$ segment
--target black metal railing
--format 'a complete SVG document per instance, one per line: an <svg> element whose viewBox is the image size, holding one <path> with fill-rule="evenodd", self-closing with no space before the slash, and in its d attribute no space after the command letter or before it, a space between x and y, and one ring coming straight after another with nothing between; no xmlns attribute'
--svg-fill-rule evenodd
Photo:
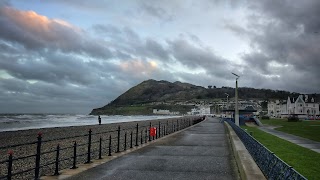
<svg viewBox="0 0 320 180"><path fill-rule="evenodd" d="M42 176L47 175L59 175L59 170L69 168L76 169L78 164L85 163L91 163L93 159L101 159L105 156L112 156L113 153L118 153L134 146L138 146L162 137L185 128L202 121L205 117L183 117L185 118L162 120L156 123L156 120L152 121L148 124L142 122L143 125L136 124L134 127L121 128L121 126L108 131L94 132L94 129L89 129L87 133L79 135L43 140L43 133L38 133L36 141L29 142L0 147L0 151L8 151L8 156L0 157L0 179L38 179ZM157 131L155 136L151 136L149 131L151 127L155 127Z"/></svg>
<svg viewBox="0 0 320 180"><path fill-rule="evenodd" d="M275 179L298 180L306 180L306 178L278 157L272 152L259 142L253 137L244 130L236 125L230 120L228 119L229 120L224 120L231 126L243 143L257 164L267 179Z"/></svg>

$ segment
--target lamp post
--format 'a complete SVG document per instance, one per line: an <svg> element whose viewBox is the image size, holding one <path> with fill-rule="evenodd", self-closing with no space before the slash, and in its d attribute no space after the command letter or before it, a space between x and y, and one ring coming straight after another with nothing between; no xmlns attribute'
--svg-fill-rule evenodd
<svg viewBox="0 0 320 180"><path fill-rule="evenodd" d="M238 83L237 81L239 77L240 79L240 76L234 73L232 73L235 77L236 75L236 81L235 96L235 123L238 127L239 125L239 116L238 101Z"/></svg>
<svg viewBox="0 0 320 180"><path fill-rule="evenodd" d="M229 101L228 100L229 94L225 93L223 94L227 95L227 111L229 107Z"/></svg>

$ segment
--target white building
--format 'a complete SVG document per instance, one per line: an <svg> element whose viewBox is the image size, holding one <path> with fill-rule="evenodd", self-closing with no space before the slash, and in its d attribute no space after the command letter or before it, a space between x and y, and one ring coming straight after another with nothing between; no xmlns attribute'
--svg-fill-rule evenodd
<svg viewBox="0 0 320 180"><path fill-rule="evenodd" d="M178 112L170 112L170 110L155 109L153 109L153 114L168 115L177 115L181 113Z"/></svg>
<svg viewBox="0 0 320 180"><path fill-rule="evenodd" d="M283 101L277 100L276 101L270 102L268 102L268 115L274 117L280 118L283 111L282 106L283 108Z"/></svg>
<svg viewBox="0 0 320 180"><path fill-rule="evenodd" d="M297 117L305 119L307 118L310 119L316 118L315 117L320 115L319 110L319 103L316 103L314 98L313 97L309 98L308 95L300 95L296 98L290 98L289 96L287 100L277 100L272 102L268 102L268 114L273 117L287 117L294 114L299 116Z"/></svg>
<svg viewBox="0 0 320 180"><path fill-rule="evenodd" d="M194 115L203 115L210 114L210 106L199 106L199 107L191 109L191 113L189 114Z"/></svg>

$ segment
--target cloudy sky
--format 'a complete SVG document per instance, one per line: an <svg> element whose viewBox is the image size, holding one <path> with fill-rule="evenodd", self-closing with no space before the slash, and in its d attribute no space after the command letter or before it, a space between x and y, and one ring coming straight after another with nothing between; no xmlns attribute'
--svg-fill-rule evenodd
<svg viewBox="0 0 320 180"><path fill-rule="evenodd" d="M320 0L237 0L162 0L158 1L140 0L94 0L88 1L66 0L0 0L0 113L88 113L94 108L103 106L133 86L148 79L186 82L203 86L214 85L218 87L235 85L235 78L230 72L240 74L239 86L285 90L303 93L320 93Z"/></svg>

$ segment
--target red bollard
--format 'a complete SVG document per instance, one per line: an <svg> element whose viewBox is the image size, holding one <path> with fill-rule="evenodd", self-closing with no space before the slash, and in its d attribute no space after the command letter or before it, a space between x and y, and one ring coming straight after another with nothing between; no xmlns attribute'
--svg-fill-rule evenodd
<svg viewBox="0 0 320 180"><path fill-rule="evenodd" d="M156 130L157 132L156 127L151 127L150 130L150 136L154 137L155 135L156 137L156 132L157 134Z"/></svg>

